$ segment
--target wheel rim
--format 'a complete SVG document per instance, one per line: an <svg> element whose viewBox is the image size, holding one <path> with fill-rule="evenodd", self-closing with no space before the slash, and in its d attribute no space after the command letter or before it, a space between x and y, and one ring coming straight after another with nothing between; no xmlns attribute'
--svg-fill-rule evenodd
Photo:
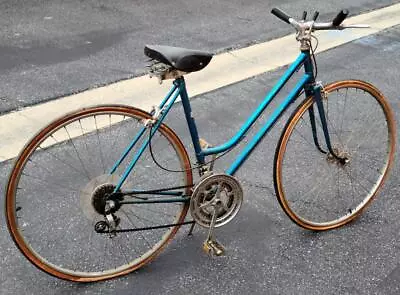
<svg viewBox="0 0 400 295"><path fill-rule="evenodd" d="M120 234L111 239L102 234L94 233L95 216L91 221L82 208L82 194L75 193L110 167L109 162L115 162L115 158L106 156L112 154L104 150L94 153L90 151L90 147L96 148L108 144L113 156L121 153L119 147L125 147L134 133L133 124L142 125L141 119L149 118L148 114L132 108L110 106L90 109L69 115L52 123L35 137L26 147L19 157L12 172L7 190L6 208L8 225L12 236L17 245L26 257L37 266L49 273L64 279L90 281L108 278L123 274L138 268L153 259L178 230L178 226L158 230L138 232L134 238L132 234ZM188 171L168 177L151 165L150 155L144 154L138 163L135 172L135 177L128 178L125 187L132 185L139 189L159 188L161 178L166 186L192 184L189 160L182 144L168 127L160 126L160 133L152 141L153 152L160 157L156 160L169 168ZM158 204L146 205L137 209L138 205L119 211L120 226L126 228L151 226L157 223L177 223L183 221L188 208L187 204L173 203L170 207ZM47 236L41 225L51 228L51 237ZM91 130L86 126L90 117L96 130ZM46 193L37 188L44 185L51 198L46 197ZM49 157L55 162L54 167L48 168L44 164L49 165ZM109 137L118 139L118 144L105 140ZM120 133L115 134L116 126L122 126ZM114 173L119 176L126 164ZM60 161L60 154L66 156L68 160ZM71 186L76 189L74 194L69 195ZM47 216L51 214L59 218L44 217L34 218L40 216ZM51 144L46 141L55 139L59 142ZM62 212L75 213L63 217ZM77 233L86 238L84 244ZM72 198L74 202L67 202L66 196ZM44 136L51 131L55 131L52 136ZM92 161L95 153L98 157L98 161ZM39 198L41 192L44 196L45 202ZM60 131L64 133L65 139L61 139ZM96 164L100 172L94 173ZM81 139L90 138L85 144ZM146 173L152 175L150 181ZM69 160L74 154L74 161ZM32 213L39 208L39 213ZM28 185L34 188L27 189ZM94 120L91 114L95 114ZM80 132L86 136L80 136Z"/></svg>
<svg viewBox="0 0 400 295"><path fill-rule="evenodd" d="M301 105L288 123L279 143L275 163L275 186L280 204L291 219L302 227L315 230L324 230L338 227L354 219L372 200L383 183L394 157L395 129L392 113L386 101L376 88L367 83L359 81L344 81L328 85L325 89L329 94L327 99L323 100L328 119L328 129L334 130L332 140L334 150L344 157L349 159L347 164L341 164L318 151L315 147L310 126L308 109L313 103L311 98ZM317 121L318 136L323 147L327 151L320 125ZM373 155L375 165L371 167L371 157L366 159L365 154ZM368 126L368 132L361 135L359 131ZM376 166L380 163L378 172L372 173ZM335 126L334 112L339 115ZM302 179L298 183L290 182L294 179ZM319 121L318 111L315 106L315 114ZM356 92L350 95L349 89ZM375 111L368 113L368 108ZM354 102L354 107L349 105ZM350 119L350 114L355 114ZM303 132L308 128L308 133Z"/></svg>

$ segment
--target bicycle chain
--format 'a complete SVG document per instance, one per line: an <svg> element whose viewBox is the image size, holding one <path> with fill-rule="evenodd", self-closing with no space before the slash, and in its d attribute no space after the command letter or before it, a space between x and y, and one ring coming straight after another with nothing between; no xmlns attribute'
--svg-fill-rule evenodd
<svg viewBox="0 0 400 295"><path fill-rule="evenodd" d="M161 225L157 226L149 227L138 228L122 229L116 229L112 231L109 230L109 227L105 221L100 221L95 224L95 231L98 233L105 234L109 234L127 232L132 232L157 229L172 227L175 226L187 225L189 224L193 224L196 222L193 220L189 221L178 223Z"/></svg>

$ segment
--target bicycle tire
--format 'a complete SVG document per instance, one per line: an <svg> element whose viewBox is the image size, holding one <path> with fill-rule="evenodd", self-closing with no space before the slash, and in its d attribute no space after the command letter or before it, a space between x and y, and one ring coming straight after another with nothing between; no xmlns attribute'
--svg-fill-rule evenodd
<svg viewBox="0 0 400 295"><path fill-rule="evenodd" d="M29 141L16 159L6 189L5 210L8 228L12 238L19 249L30 262L40 269L53 276L70 281L90 282L108 279L129 273L145 265L154 259L175 235L180 226L176 225L167 228L137 233L134 239L129 238L129 233L122 233L113 238L95 232L93 225L101 215L92 208L97 201L86 191L104 182L106 186L120 178L101 175L107 163L112 158L112 153L103 155L101 148L106 147L114 152L120 146L115 142L127 144L132 139L126 135L136 126L143 126L144 121L151 118L150 114L132 107L119 105L103 105L84 109L70 113L54 121L40 131ZM174 174L174 179L157 179L156 169L145 167L142 171L151 171L151 175L140 176L137 167L132 183L139 185L149 182L158 184L157 189L164 184L159 181L173 182L180 181L179 185L187 186L183 192L188 195L193 181L190 166L190 160L182 143L175 133L165 124L161 124L152 141L153 152L159 143L164 156L169 151L174 151L167 155L167 160L182 170L181 175ZM127 223L131 223L131 227L144 228L147 223L161 222L168 219L170 223L183 223L190 204L184 203L146 205L140 209L132 209L129 220L127 212L120 216L120 227ZM76 177L76 171L68 166L80 167L79 160L82 165L80 177ZM88 183L84 174L100 171L93 179L91 174ZM64 163L53 157L59 151L58 158L65 155ZM68 187L72 184L80 189L70 192ZM146 157L139 159L145 164L150 165ZM28 184L32 184L32 190L24 188ZM60 141L52 144L47 142L54 139ZM101 157L96 161L91 160L96 155ZM64 138L58 133L67 131ZM88 126L94 123L96 130ZM107 141L108 136L115 141ZM161 155L157 161L164 160ZM74 213L67 217L68 211ZM85 240L80 241L80 234ZM85 169L85 165L93 169ZM28 233L29 227L33 233ZM132 247L134 243L137 248Z"/></svg>
<svg viewBox="0 0 400 295"><path fill-rule="evenodd" d="M346 80L332 83L324 87L325 96L323 102L327 118L329 131L334 151L350 160L347 164L339 164L329 153L325 154L319 151L312 135L309 110L316 104L313 97L308 97L296 108L287 122L282 133L276 149L274 163L274 185L277 198L283 210L292 221L303 228L318 231L333 229L344 225L356 218L372 201L383 184L394 161L396 134L395 120L389 104L383 95L372 85L366 82L357 80ZM317 122L317 137L322 145L322 150L326 152L327 148L321 126L321 122ZM315 117L319 120L319 114L315 105ZM360 133L363 128L368 128L367 133ZM303 159L312 154L309 161ZM346 114L352 114L351 118L346 118ZM359 147L363 153L354 150ZM377 146L379 142L387 146ZM356 106L349 106L353 101ZM337 116L332 115L337 109ZM315 181L314 187L310 184ZM294 179L300 180L295 183ZM360 180L356 179L359 175Z"/></svg>

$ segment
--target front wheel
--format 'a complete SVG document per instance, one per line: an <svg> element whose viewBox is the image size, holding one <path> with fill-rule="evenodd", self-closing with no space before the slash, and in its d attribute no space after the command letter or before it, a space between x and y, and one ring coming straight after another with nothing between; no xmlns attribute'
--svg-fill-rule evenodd
<svg viewBox="0 0 400 295"><path fill-rule="evenodd" d="M19 249L35 266L52 275L63 279L85 282L102 280L122 275L139 268L155 258L176 233L185 218L189 204L184 202L125 204L114 213L118 221L117 229L135 229L135 232L119 232L115 235L101 233L100 229L104 226L104 211L107 194L113 192L121 176L138 149L148 137L148 129L143 135L125 159L116 169L111 169L151 116L145 112L131 107L111 105L94 107L71 113L51 123L37 134L25 147L16 160L6 190L6 212L7 224L12 237ZM173 131L162 123L151 140L153 152L161 166L181 172L172 174L160 169L154 162L147 148L122 186L122 190L151 190L167 187L182 187L181 195L188 195L192 182L192 177L189 158L183 145ZM159 198L160 196L145 195L146 198ZM139 200L140 196L134 197L130 200Z"/></svg>
<svg viewBox="0 0 400 295"><path fill-rule="evenodd" d="M320 118L314 98L310 96L296 109L287 123L283 131L275 153L274 172L274 184L278 200L284 211L296 224L307 229L316 230L326 230L339 227L349 222L359 215L364 208L371 202L384 182L394 158L395 146L395 123L392 111L384 96L372 85L363 81L349 80L332 83L326 86L322 98L324 108L333 151L337 156L345 160L340 161L328 152Z"/></svg>

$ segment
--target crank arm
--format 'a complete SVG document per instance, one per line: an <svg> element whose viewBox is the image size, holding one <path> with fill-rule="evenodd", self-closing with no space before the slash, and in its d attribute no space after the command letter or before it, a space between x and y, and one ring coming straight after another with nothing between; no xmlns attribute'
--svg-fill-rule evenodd
<svg viewBox="0 0 400 295"><path fill-rule="evenodd" d="M216 205L213 205L213 215L211 220L210 227L208 233L207 238L203 243L203 250L208 254L212 256L214 255L216 256L220 256L224 255L225 251L225 250L224 246L217 241L216 240L214 236L215 223L216 219Z"/></svg>

